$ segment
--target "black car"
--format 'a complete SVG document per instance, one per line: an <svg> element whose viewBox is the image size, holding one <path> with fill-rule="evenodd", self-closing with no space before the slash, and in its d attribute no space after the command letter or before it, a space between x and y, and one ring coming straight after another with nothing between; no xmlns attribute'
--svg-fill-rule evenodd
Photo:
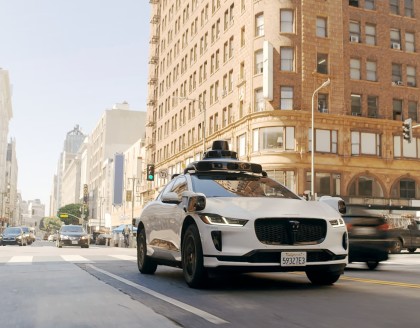
<svg viewBox="0 0 420 328"><path fill-rule="evenodd" d="M6 245L13 245L26 246L28 245L28 241L27 237L21 227L7 227L0 236L0 241L1 245L5 246Z"/></svg>
<svg viewBox="0 0 420 328"><path fill-rule="evenodd" d="M343 215L348 230L349 240L349 263L354 262L365 262L369 269L373 270L378 266L379 262L387 260L389 252L394 243L389 233L389 226L385 218L385 217L379 215L365 214L351 214L347 215Z"/></svg>
<svg viewBox="0 0 420 328"><path fill-rule="evenodd" d="M83 248L89 248L89 241L90 237L85 231L83 227L79 225L63 225L60 229L57 235L56 246L60 248L63 246L79 246Z"/></svg>

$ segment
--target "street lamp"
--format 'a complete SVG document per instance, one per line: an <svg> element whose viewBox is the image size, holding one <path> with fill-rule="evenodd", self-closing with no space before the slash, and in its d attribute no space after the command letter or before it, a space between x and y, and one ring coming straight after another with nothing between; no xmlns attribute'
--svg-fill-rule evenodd
<svg viewBox="0 0 420 328"><path fill-rule="evenodd" d="M203 146L203 155L206 150L206 137L205 133L206 121L206 110L205 103L197 99L193 99L184 97L178 97L178 99L182 100L186 100L194 102L198 102L200 106L203 110L204 119L203 120L202 132Z"/></svg>
<svg viewBox="0 0 420 328"><path fill-rule="evenodd" d="M311 163L311 199L315 201L315 185L314 166L314 159L315 147L315 143L314 136L315 138L314 129L314 103L315 95L323 88L329 85L330 84L330 80L328 77L328 80L323 83L313 92L312 99L312 106L311 127L311 136L312 142Z"/></svg>

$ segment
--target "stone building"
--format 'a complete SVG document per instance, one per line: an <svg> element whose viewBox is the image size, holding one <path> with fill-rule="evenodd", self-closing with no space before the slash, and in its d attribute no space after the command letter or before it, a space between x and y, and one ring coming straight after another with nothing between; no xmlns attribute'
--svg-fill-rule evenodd
<svg viewBox="0 0 420 328"><path fill-rule="evenodd" d="M269 175L282 182L299 194L313 190L316 195L341 195L351 204L383 206L415 206L420 198L420 132L414 128L411 143L403 139L402 122L409 117L415 126L418 121L419 92L418 73L420 34L420 2L408 0L366 0L354 1L285 0L281 1L263 0L150 0L151 14L147 140L147 161L155 164L157 171L179 172L189 161L200 158L203 150L209 148L213 140L225 138L242 159L260 163ZM155 187L162 185L167 179L156 179ZM313 184L310 179L313 171L315 176Z"/></svg>

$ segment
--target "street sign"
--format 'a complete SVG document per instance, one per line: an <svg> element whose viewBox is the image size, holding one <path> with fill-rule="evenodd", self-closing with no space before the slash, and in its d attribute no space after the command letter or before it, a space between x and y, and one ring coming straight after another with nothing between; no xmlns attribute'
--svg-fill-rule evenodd
<svg viewBox="0 0 420 328"><path fill-rule="evenodd" d="M66 213L60 213L59 216L61 218L68 218L68 214Z"/></svg>
<svg viewBox="0 0 420 328"><path fill-rule="evenodd" d="M168 175L168 174L167 170L164 169L164 170L159 171L159 177L162 179L166 179Z"/></svg>

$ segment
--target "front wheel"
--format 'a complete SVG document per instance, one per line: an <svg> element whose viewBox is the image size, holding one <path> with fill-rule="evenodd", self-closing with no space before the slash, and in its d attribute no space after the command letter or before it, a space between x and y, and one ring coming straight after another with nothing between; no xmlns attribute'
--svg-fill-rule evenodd
<svg viewBox="0 0 420 328"><path fill-rule="evenodd" d="M391 250L391 253L396 254L400 253L403 247L402 242L400 239L396 239L398 240L395 240L394 244Z"/></svg>
<svg viewBox="0 0 420 328"><path fill-rule="evenodd" d="M377 261L367 261L366 263L369 269L372 270L376 269L379 264L379 262Z"/></svg>
<svg viewBox="0 0 420 328"><path fill-rule="evenodd" d="M143 274L154 274L157 268L157 265L147 254L146 236L144 228L139 232L137 247L137 263L139 271Z"/></svg>
<svg viewBox="0 0 420 328"><path fill-rule="evenodd" d="M307 271L306 274L308 278L312 283L312 284L319 285L331 285L338 281L339 278L341 274L340 273L324 271Z"/></svg>
<svg viewBox="0 0 420 328"><path fill-rule="evenodd" d="M198 288L203 287L208 278L207 272L204 267L203 260L203 253L202 246L198 229L196 225L190 225L187 229L185 233L182 245L182 265L184 277L188 285L193 288Z"/></svg>

